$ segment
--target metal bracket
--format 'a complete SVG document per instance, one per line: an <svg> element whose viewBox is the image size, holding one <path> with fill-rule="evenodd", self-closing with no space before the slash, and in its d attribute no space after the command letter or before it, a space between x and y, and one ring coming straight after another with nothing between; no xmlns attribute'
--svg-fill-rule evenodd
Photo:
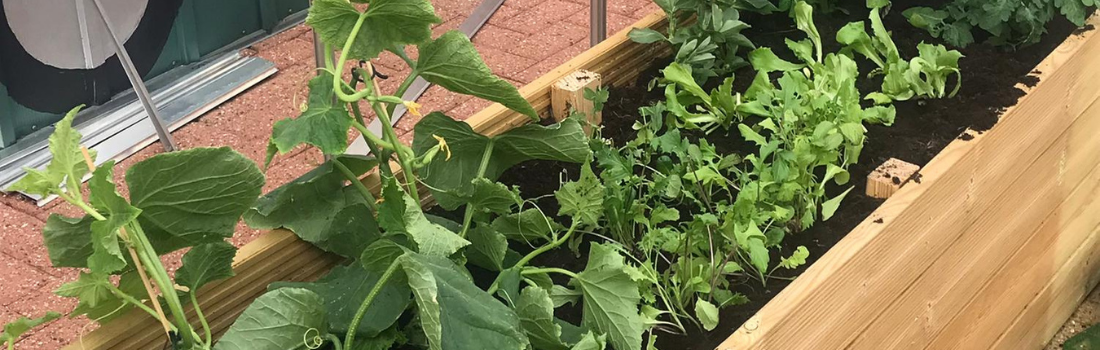
<svg viewBox="0 0 1100 350"><path fill-rule="evenodd" d="M120 62L125 72L155 129L160 140L166 151L174 151L179 148L174 141L170 132L159 116L144 82L133 63L122 42L117 35L102 6L98 0L92 0L99 18L103 21Z"/></svg>

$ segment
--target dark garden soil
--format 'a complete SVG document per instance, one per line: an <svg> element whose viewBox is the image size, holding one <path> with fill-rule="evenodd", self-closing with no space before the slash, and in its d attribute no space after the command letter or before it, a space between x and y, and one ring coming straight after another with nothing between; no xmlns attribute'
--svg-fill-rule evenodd
<svg viewBox="0 0 1100 350"><path fill-rule="evenodd" d="M984 45L974 45L961 51L967 56L959 62L965 79L958 97L950 99L896 103L897 119L893 126L869 125L867 142L858 163L849 167L856 190L849 193L834 218L786 238L784 256L800 244L811 251L810 264L821 256L876 209L883 201L864 196L866 176L877 166L892 157L923 166L954 139L968 139L961 133L968 128L981 132L992 127L1006 108L1014 105L1025 94L1014 86L1021 83L1031 86L1038 82L1032 71L1049 53L1075 31L1072 24L1060 17L1049 25L1049 32L1041 43L1012 52ZM688 335L659 334L658 349L710 350L714 348L791 282L778 277L769 281L766 289L754 284L742 284L734 290L751 298L750 304L725 308L721 313L721 322L714 332L706 332L689 324ZM662 99L661 93L646 91L648 83L667 62L655 62L654 67L646 71L633 86L612 88L603 116L603 135L621 145L634 137L633 124L638 118L637 109ZM520 164L502 175L501 182L519 186L525 198L551 195L538 203L546 213L557 213L557 207L552 195L562 181L578 178L579 165L537 161ZM780 57L792 57L782 40L788 36L800 40L803 36L785 15L761 16L746 15L745 21L755 26L745 33L756 45L772 47ZM900 11L913 6L934 6L945 1L896 0L885 21L904 57L914 57L919 42L941 43L907 23ZM848 13L816 14L815 20L826 44L826 52L836 52L838 47L831 35L848 22L866 20L867 10L862 7L864 1L852 1ZM559 249L539 257L530 265L562 267L576 272L583 269L586 261L587 243L580 248L580 257L567 249ZM733 151L744 147L736 129L732 135L719 130L705 137L724 151ZM743 91L752 79L752 70L744 69L737 73L735 91ZM557 316L572 322L579 322L580 314L578 309L561 308ZM881 81L866 78L858 84L863 93L877 89ZM797 271L780 273L780 277L796 277L808 264ZM834 186L832 196L848 187ZM530 251L530 247L512 247L522 252ZM861 61L861 67L871 67L871 62ZM492 279L491 273L476 277Z"/></svg>

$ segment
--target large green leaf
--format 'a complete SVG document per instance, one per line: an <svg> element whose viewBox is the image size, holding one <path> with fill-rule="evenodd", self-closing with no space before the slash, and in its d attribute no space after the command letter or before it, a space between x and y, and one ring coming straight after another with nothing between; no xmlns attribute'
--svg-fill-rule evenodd
<svg viewBox="0 0 1100 350"><path fill-rule="evenodd" d="M214 350L284 350L304 347L304 341L310 337L327 334L325 311L322 298L314 292L299 288L281 288L264 294L251 303L214 346Z"/></svg>
<svg viewBox="0 0 1100 350"><path fill-rule="evenodd" d="M469 231L467 238L472 243L466 251L466 256L469 260L469 262L483 268L493 271L501 271L504 267L504 259L507 252L508 246L507 238L487 225L481 225Z"/></svg>
<svg viewBox="0 0 1100 350"><path fill-rule="evenodd" d="M327 71L322 71L309 82L309 96L306 109L296 118L289 118L278 121L273 128L271 142L280 153L287 153L303 143L315 146L325 154L341 154L346 150L348 142L348 131L351 125L351 117L343 103L336 104L333 88L333 74Z"/></svg>
<svg viewBox="0 0 1100 350"><path fill-rule="evenodd" d="M81 134L72 128L72 120L83 106L77 106L71 110L58 122L54 126L54 130L48 139L48 147L52 158L49 164L42 170L27 168L25 176L10 187L8 191L20 191L45 197L53 194L68 180L69 184L78 184L89 171L89 169L80 149ZM95 159L96 153L90 149L89 153L92 159Z"/></svg>
<svg viewBox="0 0 1100 350"><path fill-rule="evenodd" d="M554 313L554 305L548 292L542 288L528 285L521 293L515 306L516 312L519 316L521 325L535 348L542 350L567 350L568 346L561 341L562 330L561 326L555 322Z"/></svg>
<svg viewBox="0 0 1100 350"><path fill-rule="evenodd" d="M762 72L789 71L800 69L805 66L803 65L794 63L781 59L773 52L771 48L763 47L750 52L749 56L749 60L755 69Z"/></svg>
<svg viewBox="0 0 1100 350"><path fill-rule="evenodd" d="M256 200L264 183L264 176L250 159L226 147L220 148L199 148L157 155L136 164L128 170L126 177L132 204L143 211L138 219L156 250L163 254L183 247L220 240L231 237L241 216Z"/></svg>
<svg viewBox="0 0 1100 350"><path fill-rule="evenodd" d="M371 272L357 265L336 267L325 276L315 282L279 282L271 284L270 289L285 288L301 288L311 290L322 298L331 332L344 334L349 331L351 322L360 305L377 283L382 272ZM391 279L382 288L373 301L371 306L364 315L358 327L357 336L374 337L392 326L405 310L410 301L410 291L407 285Z"/></svg>
<svg viewBox="0 0 1100 350"><path fill-rule="evenodd" d="M592 171L590 164L586 162L581 169L581 175L578 181L563 184L560 190L556 191L555 196L560 204L559 215L568 215L584 224L593 225L598 225L598 220L603 216L603 203L605 188Z"/></svg>
<svg viewBox="0 0 1100 350"><path fill-rule="evenodd" d="M464 247L471 243L449 229L431 221L424 215L419 202L402 192L405 209L403 217L404 233L416 244L418 252L432 257L448 257ZM394 202L388 199L385 204ZM391 229L387 229L391 233L396 233Z"/></svg>
<svg viewBox="0 0 1100 350"><path fill-rule="evenodd" d="M640 299L638 287L625 270L624 258L612 247L600 244L591 244L589 259L586 267L571 283L583 292L583 326L607 335L610 342L616 350L637 350L641 348L644 328L643 321L639 314L638 306Z"/></svg>
<svg viewBox="0 0 1100 350"><path fill-rule="evenodd" d="M419 56L414 73L418 74L426 80L454 92L470 95L500 103L506 107L528 116L537 122L539 118L537 113L527 100L522 97L514 86L494 75L482 60L476 49L465 34L453 29L429 43L420 47Z"/></svg>
<svg viewBox="0 0 1100 350"><path fill-rule="evenodd" d="M53 311L48 311L43 316L33 319L25 317L21 317L14 321L3 326L3 332L0 332L0 344L8 343L13 344L23 334L29 330L42 324L52 321L61 317L61 314Z"/></svg>
<svg viewBox="0 0 1100 350"><path fill-rule="evenodd" d="M88 258L92 255L93 251L91 239L91 224L96 220L89 215L79 218L71 218L51 213L47 220L42 232L44 240L53 267L70 267L83 268L87 267Z"/></svg>
<svg viewBox="0 0 1100 350"><path fill-rule="evenodd" d="M90 194L89 199L93 207L101 214L105 216L106 220L92 222L90 226L93 252L88 259L88 266L91 271L108 274L123 269L127 264L120 245L119 229L138 218L141 210L130 205L117 191L115 185L111 182L114 163L112 159L95 170L88 186Z"/></svg>
<svg viewBox="0 0 1100 350"><path fill-rule="evenodd" d="M426 0L372 0L365 14L366 18L360 28L351 49L350 57L357 59L369 59L377 57L381 51L409 44L420 44L431 38L431 25L443 22L436 15L430 1ZM345 0L315 0L311 7L306 21L318 34L323 42L337 49L343 48L361 13Z"/></svg>
<svg viewBox="0 0 1100 350"><path fill-rule="evenodd" d="M352 258L358 257L364 248L379 237L378 226L362 195L350 186L345 187L346 177L338 171L330 160L315 169L263 196L256 203L255 207L244 215L246 223L255 228L262 229L287 228L303 239L324 250ZM365 173L378 163L374 158L341 155L338 159L357 175Z"/></svg>
<svg viewBox="0 0 1100 350"><path fill-rule="evenodd" d="M520 321L515 312L495 298L479 288L449 260L411 253L402 256L398 260L406 275L418 306L420 321L432 350L455 349L501 349L520 350L528 347L528 340L520 326Z"/></svg>
<svg viewBox="0 0 1100 350"><path fill-rule="evenodd" d="M237 250L233 245L223 241L199 245L194 247L183 256L182 265L176 273L175 280L177 284L188 287L192 293L197 292L201 287L209 282L234 276L234 272L232 268L232 263Z"/></svg>
<svg viewBox="0 0 1100 350"><path fill-rule="evenodd" d="M580 163L589 158L591 150L587 143L588 139L579 122L569 119L552 126L527 125L516 128L492 138L476 133L467 123L455 120L440 113L430 113L415 126L413 147L418 155L422 155L437 144L436 136L443 137L451 151L449 160L444 152L439 152L429 165L420 170L421 179L433 190L433 196L444 209L453 210L466 203L460 195L464 193L472 193L472 182L477 176L484 155L491 143L492 151L483 176L490 181L496 181L505 170L521 162L529 160L551 160Z"/></svg>

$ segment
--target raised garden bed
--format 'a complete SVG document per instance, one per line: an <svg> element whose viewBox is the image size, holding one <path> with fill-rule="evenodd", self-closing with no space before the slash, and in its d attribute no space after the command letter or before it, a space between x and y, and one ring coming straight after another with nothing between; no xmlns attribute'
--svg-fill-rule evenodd
<svg viewBox="0 0 1100 350"><path fill-rule="evenodd" d="M1090 33L1071 37L1035 68L1042 80L989 131L968 133L951 143L920 171L920 176L867 216L845 214L854 207L878 204L851 200L841 208L837 217L860 223L850 232L830 235L839 241L735 331L719 348L859 348L918 347L939 348L1038 347L1045 343L1065 318L1100 277L1090 266L1100 252L1100 236L1095 234L1100 217L1088 214L1099 208L1093 199L1100 188L1100 174L1093 171L1100 159L1100 110L1093 106L1100 93L1100 71L1093 68L1100 60L1100 40ZM198 298L216 335L224 331L251 301L265 291L269 282L312 280L344 260L314 248L287 231L276 230L243 247L234 261L235 277L208 285ZM549 110L551 85L579 68L602 74L605 83L614 87L632 84L653 63L669 53L668 47L632 43L624 30L520 90L521 94L543 115ZM133 312L87 335L70 349L159 348L164 341L159 324L143 313ZM528 119L497 104L468 119L474 130L492 136L526 123ZM712 348L736 322L736 315L721 322L715 337L697 336L690 341L668 335L664 348ZM663 15L650 15L633 27L660 29L664 26ZM750 296L761 303L775 292L770 290ZM365 181L377 190L377 179ZM898 119L919 117L900 113Z"/></svg>

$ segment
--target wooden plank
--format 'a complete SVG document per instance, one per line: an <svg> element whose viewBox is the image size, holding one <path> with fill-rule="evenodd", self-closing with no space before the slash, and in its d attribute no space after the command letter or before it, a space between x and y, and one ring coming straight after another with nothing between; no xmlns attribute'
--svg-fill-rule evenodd
<svg viewBox="0 0 1100 350"><path fill-rule="evenodd" d="M905 187L827 254L721 345L721 349L762 348L792 349L797 348L837 348L849 343L868 322L907 288L962 233L961 229L973 222L997 198L1007 184L1019 177L1017 169L1030 164L1063 132L1100 93L1100 73L1093 68L1100 51L1099 39L1087 39L1077 53L1002 119L1001 123L977 141L951 146L930 163L923 175L922 185ZM870 221L885 218L885 224L877 225Z"/></svg>
<svg viewBox="0 0 1100 350"><path fill-rule="evenodd" d="M1080 118L1033 164L1022 171L1023 175L1004 190L1003 196L986 211L897 299L887 308L879 314L849 347L857 349L906 348L922 348L948 323L1020 248L1060 203L1066 206L1066 214L1081 208L1081 198L1068 195L1084 181L1097 182L1096 177L1086 179L1086 175L1100 163L1100 138L1088 136L1100 133L1100 118ZM1100 114L1100 102L1085 113ZM1045 285L1046 279L1031 282L1037 285ZM989 341L995 340L999 333L995 333ZM1090 194L1092 186L1084 186Z"/></svg>
<svg viewBox="0 0 1100 350"><path fill-rule="evenodd" d="M334 255L317 253L316 248L285 230L275 230L264 234L240 249L234 261L235 277L207 285L199 294L201 304L215 334L221 334L254 298L263 293L269 283L280 280L299 281L315 279L343 259ZM671 51L667 45L645 45L632 42L627 35L631 28L649 28L663 31L667 26L664 15L657 13L646 16L631 26L613 35L597 46L584 52L520 89L520 93L542 114L549 114L551 85L565 75L581 68L598 73L610 82L631 82L650 64ZM77 342L64 348L68 350L160 348L163 343L163 332L157 330L160 326L143 313L131 312L84 336ZM489 135L495 135L529 122L528 118L505 108L497 103L468 118L467 122L478 132ZM379 189L377 176L368 176L362 181L374 190ZM423 204L430 205L431 201L426 189L422 187Z"/></svg>
<svg viewBox="0 0 1100 350"><path fill-rule="evenodd" d="M1026 308L1031 308L1029 302L1054 279L1059 269L1068 265L1077 250L1087 246L1087 239L1100 222L1100 216L1090 214L1100 210L1100 176L1095 168L1092 173L1043 224L1029 240L1010 260L999 267L999 271L979 290L962 312L955 316L928 344L927 349L988 349ZM1040 327L1030 327L1026 330L1043 333ZM1049 339L1053 332L1035 338ZM1051 325L1060 326L1062 322L1051 321Z"/></svg>
<svg viewBox="0 0 1100 350"><path fill-rule="evenodd" d="M1100 228L1096 228L1087 240L1073 255L1068 262L1033 300L1022 313L1005 332L991 349L1001 349L1042 348L1084 299L1100 280Z"/></svg>

